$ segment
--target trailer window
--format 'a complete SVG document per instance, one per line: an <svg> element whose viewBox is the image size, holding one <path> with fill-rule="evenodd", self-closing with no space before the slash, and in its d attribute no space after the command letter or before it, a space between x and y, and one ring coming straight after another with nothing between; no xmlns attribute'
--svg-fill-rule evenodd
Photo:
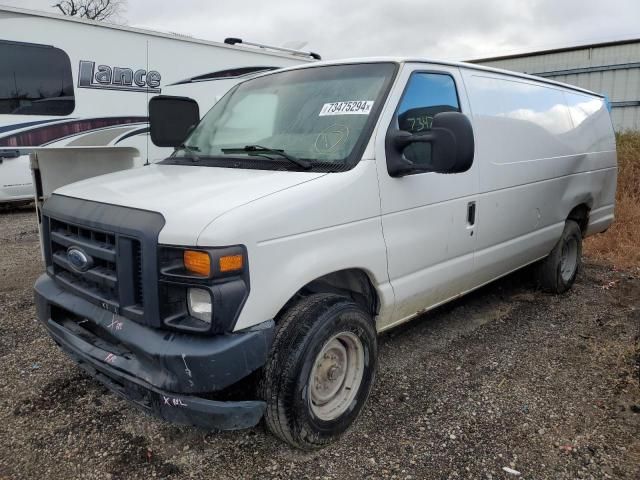
<svg viewBox="0 0 640 480"><path fill-rule="evenodd" d="M0 114L25 115L60 116L68 115L73 112L75 104L71 66L69 58L64 51L50 46L0 41L0 59L2 59L0 70Z"/></svg>
<svg viewBox="0 0 640 480"><path fill-rule="evenodd" d="M397 111L397 128L413 133L419 133L431 129L434 116L440 112L460 111L456 88L453 78L446 74L415 72L410 78ZM416 164L427 165L431 162L431 145L427 143L415 143L408 146L403 153L406 158Z"/></svg>

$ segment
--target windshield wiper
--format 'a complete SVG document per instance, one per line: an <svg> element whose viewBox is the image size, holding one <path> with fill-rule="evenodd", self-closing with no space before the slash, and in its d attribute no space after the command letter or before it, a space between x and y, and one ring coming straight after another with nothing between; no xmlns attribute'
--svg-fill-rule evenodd
<svg viewBox="0 0 640 480"><path fill-rule="evenodd" d="M246 153L250 155L262 155L267 154L278 155L305 169L310 169L313 165L307 160L298 158L285 152L283 149L274 149L258 145L246 145L245 147L239 148L224 148L220 150L225 154L231 154Z"/></svg>
<svg viewBox="0 0 640 480"><path fill-rule="evenodd" d="M196 146L186 145L187 144L182 144L178 147L177 147L174 153L180 150L183 150L189 154L186 158L190 158L193 161L197 161L201 160L197 152L200 152L200 148Z"/></svg>

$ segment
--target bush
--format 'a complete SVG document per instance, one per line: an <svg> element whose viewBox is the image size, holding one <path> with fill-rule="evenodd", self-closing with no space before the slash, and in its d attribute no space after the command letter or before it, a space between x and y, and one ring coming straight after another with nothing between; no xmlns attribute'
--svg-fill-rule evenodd
<svg viewBox="0 0 640 480"><path fill-rule="evenodd" d="M618 163L618 177L615 216L615 222L606 233L591 237L585 241L585 253L592 258L607 260L620 267L640 267L640 132L625 132L617 135Z"/></svg>

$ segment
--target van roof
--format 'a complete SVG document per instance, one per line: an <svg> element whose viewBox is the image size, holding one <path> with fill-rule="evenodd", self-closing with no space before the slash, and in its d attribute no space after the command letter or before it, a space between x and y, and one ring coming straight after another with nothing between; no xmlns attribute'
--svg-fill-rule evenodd
<svg viewBox="0 0 640 480"><path fill-rule="evenodd" d="M275 56L305 60L312 60L304 52L298 53L300 54L268 49L273 47L263 48L247 47L240 43L233 45L225 43L195 38L188 35L177 33L164 32L148 29L121 25L100 21L86 19L47 12L8 6L0 4L0 12L9 12L29 16L49 18L53 20L63 21L88 25L95 27L136 33L149 36L161 37L179 41L208 45L233 50L251 51L264 53Z"/></svg>
<svg viewBox="0 0 640 480"><path fill-rule="evenodd" d="M507 70L490 67L463 62L448 61L422 58L416 57L365 57L361 58L351 58L336 60L326 60L317 62L278 69L277 71L305 68L311 68L319 66L360 63L378 63L383 62L406 63L420 63L455 67L491 73L495 73L534 81L576 91L598 97L604 98L604 95L572 85L555 81L545 78ZM275 71L263 74L275 73Z"/></svg>

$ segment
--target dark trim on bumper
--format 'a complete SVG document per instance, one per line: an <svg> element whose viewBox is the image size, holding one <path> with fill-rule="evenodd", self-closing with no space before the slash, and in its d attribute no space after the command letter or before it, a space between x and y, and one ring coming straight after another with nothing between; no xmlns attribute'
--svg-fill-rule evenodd
<svg viewBox="0 0 640 480"><path fill-rule="evenodd" d="M84 369L114 392L151 414L172 422L222 430L245 428L257 424L265 410L265 403L257 400L250 401L225 402L205 399L193 394L219 391L237 382L264 365L273 339L274 321L268 321L244 332L207 337L171 332L144 326L103 309L60 288L46 273L38 279L35 285L35 295L38 317L54 340Z"/></svg>
<svg viewBox="0 0 640 480"><path fill-rule="evenodd" d="M157 389L140 381L124 375L116 370L105 365L98 365L52 334L57 344L84 370L114 393L149 414L170 422L209 429L224 430L234 430L255 426L260 420L266 407L266 403L262 401L246 401L228 402L208 400L194 396L182 395Z"/></svg>

